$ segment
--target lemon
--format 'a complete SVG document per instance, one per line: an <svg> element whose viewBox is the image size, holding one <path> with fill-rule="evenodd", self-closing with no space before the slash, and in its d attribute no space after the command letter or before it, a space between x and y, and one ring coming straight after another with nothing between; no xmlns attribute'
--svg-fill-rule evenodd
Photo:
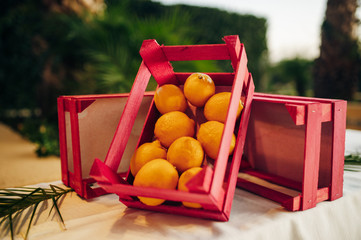
<svg viewBox="0 0 361 240"><path fill-rule="evenodd" d="M201 123L199 130L197 134L197 139L201 144L205 152L210 158L215 159L217 158L220 146L220 144L224 128L224 124L220 122L216 121L208 121L202 124ZM232 136L230 147L229 154L232 154L235 146L235 142L236 140L234 133Z"/></svg>
<svg viewBox="0 0 361 240"><path fill-rule="evenodd" d="M194 132L195 122L186 115L185 113L177 111L173 111L165 114L160 117L155 124L154 133L155 137L159 140L162 145L167 148L177 139L184 136L190 136L190 137L194 136Z"/></svg>
<svg viewBox="0 0 361 240"><path fill-rule="evenodd" d="M185 97L182 90L177 86L172 84L165 84L158 88L155 92L154 97L154 101L157 108L160 113L163 114L173 111L179 111L184 112L186 109L188 105Z"/></svg>
<svg viewBox="0 0 361 240"><path fill-rule="evenodd" d="M204 107L204 115L208 121L215 120L213 121L218 121L224 123L226 118L229 104L231 96L231 92L222 92L216 94L209 98ZM237 112L237 118L239 117L243 108L243 105L241 99L239 105Z"/></svg>
<svg viewBox="0 0 361 240"><path fill-rule="evenodd" d="M133 185L139 187L150 187L164 189L176 189L178 181L178 173L172 164L170 164L167 160L161 159L154 159L144 165L139 171L135 177ZM139 200L143 203L150 206L156 206L161 204L166 200L162 199L145 197L138 196Z"/></svg>
<svg viewBox="0 0 361 240"><path fill-rule="evenodd" d="M186 185L189 181L190 180L202 170L202 168L200 167L195 167L191 168L182 173L179 179L178 184L178 190L187 192L189 191ZM200 208L202 207L199 203L183 202L182 202L184 206L194 208Z"/></svg>
<svg viewBox="0 0 361 240"><path fill-rule="evenodd" d="M181 137L174 141L170 146L167 153L167 159L170 163L174 165L179 172L183 172L190 168L194 167L198 167L202 164L204 156L204 152L202 146L199 141L191 137Z"/></svg>
<svg viewBox="0 0 361 240"><path fill-rule="evenodd" d="M193 105L197 107L203 107L206 102L215 92L215 85L211 77L206 74L202 73L192 73L186 80L184 86L184 94L187 100Z"/></svg>
<svg viewBox="0 0 361 240"><path fill-rule="evenodd" d="M137 176L136 175L143 165L152 160L157 158L166 159L167 154L166 149L163 148L160 143L159 140L156 140L150 143L145 143L138 147L137 149L134 153L131 159L130 164L130 169L133 176Z"/></svg>

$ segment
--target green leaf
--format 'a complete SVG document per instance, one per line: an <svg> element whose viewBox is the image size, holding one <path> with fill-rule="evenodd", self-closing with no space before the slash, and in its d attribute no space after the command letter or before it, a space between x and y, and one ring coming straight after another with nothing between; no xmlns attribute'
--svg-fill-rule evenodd
<svg viewBox="0 0 361 240"><path fill-rule="evenodd" d="M0 189L0 225L7 222L4 220L8 218L9 230L12 240L14 237L14 220L18 219L23 211L29 207L34 206L32 212L26 232L25 239L26 239L28 235L37 210L40 203L46 200L50 200L51 198L53 204L51 208L52 210L54 208L59 216L61 222L64 227L64 220L60 213L57 200L69 192L73 191L73 189L67 188L62 188L58 186L54 185L50 185L50 188L40 188L24 187L16 188Z"/></svg>
<svg viewBox="0 0 361 240"><path fill-rule="evenodd" d="M25 240L27 239L31 225L36 212L37 206L38 208L39 203L36 203L34 206L34 207L31 217L29 221L28 227L25 235Z"/></svg>
<svg viewBox="0 0 361 240"><path fill-rule="evenodd" d="M346 155L345 158L345 164L357 165L361 165L361 155L357 154L348 154L350 155Z"/></svg>

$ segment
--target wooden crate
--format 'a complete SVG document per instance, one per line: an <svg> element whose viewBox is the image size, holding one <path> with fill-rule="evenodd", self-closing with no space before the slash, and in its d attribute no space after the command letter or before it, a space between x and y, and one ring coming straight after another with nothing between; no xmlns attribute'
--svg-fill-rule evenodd
<svg viewBox="0 0 361 240"><path fill-rule="evenodd" d="M58 98L58 112L60 153L62 180L64 184L72 188L82 197L87 199L107 193L104 190L96 186L95 181L89 174L92 164L95 158L105 158L127 100L130 94L109 94L107 95L62 96ZM135 123L124 154L122 158L130 158L133 153L145 121L146 115L153 97L154 92L147 92L144 97L141 103L140 110L136 118ZM121 163L117 171L120 176L125 176L129 167Z"/></svg>
<svg viewBox="0 0 361 240"><path fill-rule="evenodd" d="M224 36L225 44L169 46L161 46L154 40L144 40L140 52L143 59L133 85L131 92L104 162L96 158L91 171L91 175L103 189L110 193L118 193L120 201L129 207L182 215L226 221L229 219L232 201L234 194L246 133L254 87L252 77L247 68L247 59L244 45L240 43L238 36ZM122 161L123 152L128 141L135 117L139 110L139 106L150 78L152 75L159 85L170 83L182 86L187 78L192 73L179 73L173 71L170 61L191 61L194 60L229 60L235 72L225 73L208 73L215 83L217 91L227 90L232 92L230 104L218 156L213 167L203 165L203 170L189 182L189 192L173 190L138 187L133 186L131 173L125 180L115 173ZM160 115L152 101L138 145L153 140L153 129L155 122ZM140 202L137 197L138 196L166 199L166 203L158 206L148 206ZM237 137L235 149L233 155L228 156L232 133L235 133ZM188 208L181 205L181 201L194 202L202 205L201 209ZM236 115L239 101L242 97L244 106L240 120L236 121ZM200 111L193 112L196 116Z"/></svg>
<svg viewBox="0 0 361 240"><path fill-rule="evenodd" d="M342 196L346 116L346 110L347 102L342 100L324 99L300 97L255 93L253 100L250 121L248 128L245 150L238 180L237 186L278 202L288 210L294 211L312 208L319 202L327 200L334 200Z"/></svg>

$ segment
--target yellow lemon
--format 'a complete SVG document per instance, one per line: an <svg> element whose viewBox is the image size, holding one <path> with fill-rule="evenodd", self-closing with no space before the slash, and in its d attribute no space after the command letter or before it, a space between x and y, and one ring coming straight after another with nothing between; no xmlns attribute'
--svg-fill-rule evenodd
<svg viewBox="0 0 361 240"><path fill-rule="evenodd" d="M168 148L174 141L180 137L186 136L190 136L190 137L194 136L194 132L195 122L186 115L185 113L177 111L173 111L165 114L160 117L155 124L154 133L155 137L159 140L162 145Z"/></svg>
<svg viewBox="0 0 361 240"><path fill-rule="evenodd" d="M202 170L202 168L200 167L193 167L195 168L191 168L182 173L179 179L178 184L178 190L187 192L189 191L186 185L189 181L190 180ZM199 203L183 202L182 202L184 206L194 208L200 208L202 207Z"/></svg>
<svg viewBox="0 0 361 240"><path fill-rule="evenodd" d="M162 189L176 189L178 181L178 173L175 169L173 165L166 160L162 159L154 159L144 165L139 171L135 177L133 184L134 186L159 188ZM139 200L143 203L150 206L156 206L161 204L166 200L162 199L145 197L138 196Z"/></svg>
<svg viewBox="0 0 361 240"><path fill-rule="evenodd" d="M154 97L154 101L157 108L160 113L163 114L173 111L179 111L184 112L186 109L188 105L185 97L182 90L177 86L172 84L165 84L158 88L155 92Z"/></svg>
<svg viewBox="0 0 361 240"><path fill-rule="evenodd" d="M130 164L130 169L133 176L137 176L136 175L143 165L152 160L157 158L166 159L167 154L166 149L163 148L160 143L159 140L156 140L150 143L145 143L138 147L137 149L134 153L131 159Z"/></svg>
<svg viewBox="0 0 361 240"><path fill-rule="evenodd" d="M215 159L217 158L219 150L224 127L224 124L217 121L207 121L201 125L197 134L197 140L201 143L203 148L205 152L210 158ZM229 154L232 154L235 146L235 143L236 139L234 134L232 134L231 144L230 147Z"/></svg>
<svg viewBox="0 0 361 240"><path fill-rule="evenodd" d="M181 137L175 140L170 146L167 153L167 160L176 167L179 172L187 171L186 170L193 167L198 167L202 164L204 156L204 152L202 146L199 141L191 137Z"/></svg>
<svg viewBox="0 0 361 240"><path fill-rule="evenodd" d="M215 92L215 85L211 77L206 74L202 73L192 73L186 80L184 86L184 94L187 100L193 105L197 107L203 107L206 102Z"/></svg>
<svg viewBox="0 0 361 240"><path fill-rule="evenodd" d="M213 121L218 121L224 123L226 118L229 104L231 96L231 92L222 92L214 95L207 101L204 107L204 115L208 121L215 120ZM237 118L239 117L243 107L242 101L240 100L238 109L237 114Z"/></svg>

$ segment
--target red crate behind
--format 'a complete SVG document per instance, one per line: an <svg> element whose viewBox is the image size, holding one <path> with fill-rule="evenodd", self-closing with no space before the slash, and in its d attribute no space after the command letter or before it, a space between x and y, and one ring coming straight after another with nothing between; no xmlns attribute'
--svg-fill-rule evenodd
<svg viewBox="0 0 361 240"><path fill-rule="evenodd" d="M58 109L59 135L61 166L62 180L64 184L72 188L82 197L89 199L106 193L104 190L96 186L95 181L89 176L90 169L95 157L101 158L105 158L119 121L129 95L130 94L120 94L64 96L58 97ZM130 158L133 153L139 138L154 92L147 92L144 97L130 137L123 158ZM121 164L116 172L124 177L128 170L128 165Z"/></svg>
<svg viewBox="0 0 361 240"><path fill-rule="evenodd" d="M288 210L294 211L312 208L319 202L327 200L334 200L342 196L343 182L343 173L346 119L346 110L347 102L343 100L325 99L255 93L253 101L244 154L237 186L278 202Z"/></svg>
<svg viewBox="0 0 361 240"><path fill-rule="evenodd" d="M190 216L225 221L229 219L230 211L243 149L254 87L252 78L247 68L247 60L244 45L240 43L238 36L224 36L225 44L192 45L174 46L161 46L154 40L144 40L140 52L143 59L133 85L130 95L104 162L96 158L91 171L91 175L103 189L110 193L118 193L120 201L129 207ZM217 92L227 90L232 93L218 156L213 167L207 165L203 166L203 170L188 183L189 192L174 190L137 187L132 185L133 178L129 172L127 179L120 178L115 172L122 160L122 156L130 134L130 130L132 126L145 90L151 75L156 80L159 86L170 83L182 86L187 78L192 73L179 73L173 71L170 61L192 61L195 60L229 60L235 72L225 73L208 73L215 83ZM152 141L155 122L160 115L152 101L138 145ZM137 197L139 196L167 199L166 203L158 206L148 206L140 202ZM233 155L228 156L231 139L231 135L235 132L237 137L235 149ZM200 203L203 207L199 209L188 208L181 205L181 201ZM236 114L240 98L245 103L240 119L236 122ZM193 108L195 115L201 113Z"/></svg>

